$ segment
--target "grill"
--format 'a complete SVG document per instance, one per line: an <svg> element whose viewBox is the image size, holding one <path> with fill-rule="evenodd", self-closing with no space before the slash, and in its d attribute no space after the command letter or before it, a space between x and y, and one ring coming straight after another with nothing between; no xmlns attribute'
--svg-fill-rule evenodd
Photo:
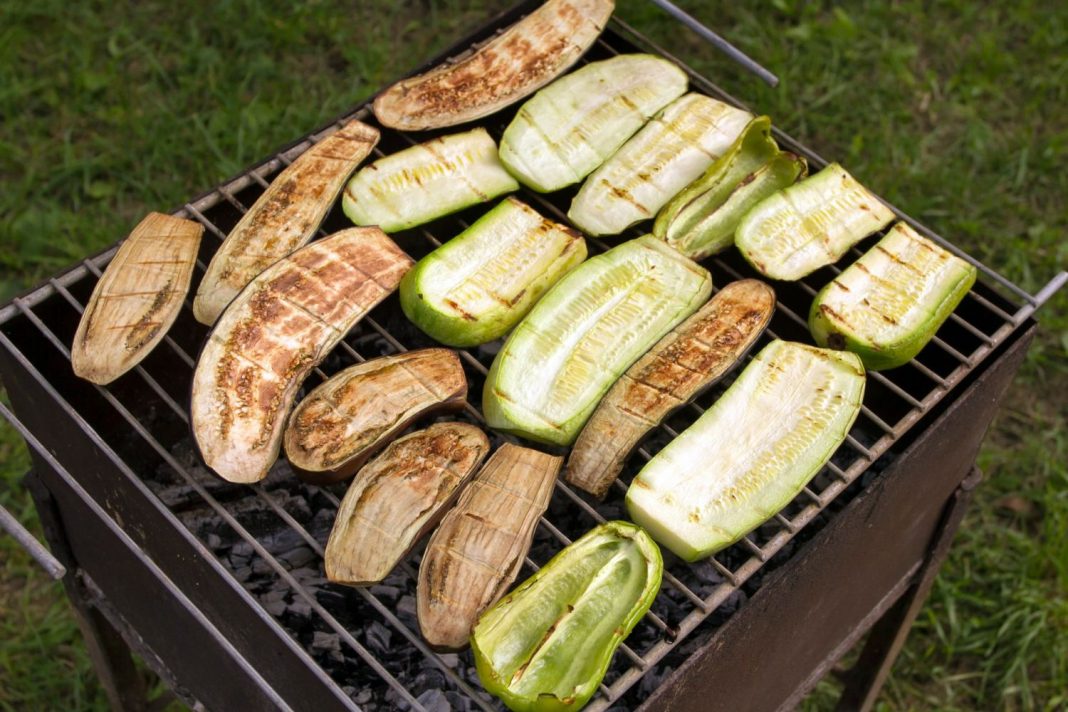
<svg viewBox="0 0 1068 712"><path fill-rule="evenodd" d="M470 654L438 655L421 640L413 613L418 547L382 585L354 590L326 583L320 572L323 546L344 489L302 485L281 461L265 481L248 487L225 483L205 470L195 453L188 427L188 394L193 365L208 330L193 319L189 300L167 338L138 368L104 389L72 375L68 347L93 286L115 251L112 247L0 308L0 369L15 411L0 409L30 444L35 466L30 479L50 543L68 569L66 585L105 648L117 642L114 627L185 700L212 708L441 709L498 709L476 680ZM1033 334L1035 310L1064 282L1064 275L1033 296L896 210L901 218L978 267L981 279L923 352L902 369L870 374L862 413L838 452L795 501L758 530L706 562L688 564L668 558L661 594L617 654L589 710L676 707L708 710L710 690L722 708L775 709L793 704L864 631L876 626L866 656L891 648L953 532L978 444ZM644 441L604 503L592 502L559 481L522 572L523 578L596 523L625 516L622 497L633 473L722 394L727 382L680 411ZM353 118L378 126L366 103L174 212L206 227L196 278L200 278L218 244L279 171L307 148ZM354 362L432 344L403 317L395 295L372 311L308 380L307 389ZM813 294L878 238L873 236L841 262L795 283L775 285L780 300L771 326L758 348L772 338L810 341L805 320ZM467 227L485 205L394 237L416 259ZM582 62L640 50L673 57L615 18ZM496 348L492 345L460 352L473 394L478 395ZM705 262L718 284L755 274L733 250ZM523 190L519 196L544 214L562 222L574 190L545 195ZM496 33L533 7L528 2L500 16L442 56L455 56ZM383 131L376 157L435 136ZM121 703L131 672L111 659L104 682ZM814 171L827 162L779 130L780 145L807 157ZM693 88L737 105L745 105L690 70ZM511 118L514 107L483 122L497 139ZM323 223L323 236L349 225L338 207ZM476 403L457 417L482 424ZM608 249L594 238L591 252Z"/></svg>

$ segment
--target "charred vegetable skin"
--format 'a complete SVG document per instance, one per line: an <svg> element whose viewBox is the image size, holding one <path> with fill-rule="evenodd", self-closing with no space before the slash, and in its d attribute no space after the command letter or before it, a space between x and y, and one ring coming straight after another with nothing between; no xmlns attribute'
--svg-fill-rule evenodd
<svg viewBox="0 0 1068 712"><path fill-rule="evenodd" d="M452 126L484 117L522 99L554 79L577 61L602 31L614 8L613 0L549 0L545 4L463 59L441 65L424 74L403 80L386 89L374 100L373 109L376 117L383 125L400 130L413 131Z"/></svg>
<svg viewBox="0 0 1068 712"><path fill-rule="evenodd" d="M396 440L357 474L343 499L325 550L325 571L331 581L352 585L370 584L383 580L409 550L437 523L457 494L482 462L489 450L489 438L478 428L467 423L447 422L436 424Z"/></svg>
<svg viewBox="0 0 1068 712"><path fill-rule="evenodd" d="M474 479L463 491L455 507L447 514L431 537L421 562L418 581L418 620L424 638L436 649L455 650L465 647L477 617L500 598L515 579L529 549L537 523L549 503L563 458L511 444L504 444L494 453Z"/></svg>
<svg viewBox="0 0 1068 712"><path fill-rule="evenodd" d="M566 477L569 482L599 498L603 498L631 452L644 435L666 418L668 414L730 371L762 334L774 313L775 293L769 286L756 280L742 280L727 285L704 306L662 339L615 383L582 430L569 458Z"/></svg>
<svg viewBox="0 0 1068 712"><path fill-rule="evenodd" d="M632 483L625 497L629 515L659 542L688 562L704 558L735 542L781 510L822 467L845 438L861 407L866 376L859 358L852 354L777 340L765 347L710 409L648 462Z"/></svg>
<svg viewBox="0 0 1068 712"><path fill-rule="evenodd" d="M463 232L419 261L400 283L400 298L403 311L414 324L437 341L451 346L468 347L492 341L504 335L528 312L547 289L586 258L586 242L577 231L547 219L519 200L507 198Z"/></svg>
<svg viewBox="0 0 1068 712"><path fill-rule="evenodd" d="M369 310L393 291L413 261L378 228L352 228L312 244L275 263L251 282L226 309L210 334L200 356L193 377L191 421L194 437L207 466L231 482L254 482L264 478L277 457L288 413L303 379Z"/></svg>
<svg viewBox="0 0 1068 712"><path fill-rule="evenodd" d="M477 670L484 687L516 712L542 712L581 709L601 683L614 651L648 609L660 588L663 565L659 548L643 530L629 523L616 521L603 523L570 545L479 619L471 639Z"/></svg>
<svg viewBox="0 0 1068 712"><path fill-rule="evenodd" d="M284 438L285 450L290 463L301 478L318 484L335 482L352 476L367 459L416 419L433 411L461 409L466 400L467 382L457 354L452 350L436 348L412 351L371 360L345 369L314 389L293 411Z"/></svg>
<svg viewBox="0 0 1068 712"><path fill-rule="evenodd" d="M110 383L140 363L164 337L180 311L184 297L188 293L203 229L198 223L154 212L146 216L134 229L120 247L95 286L78 326L71 348L71 362L75 375L101 385Z"/></svg>
<svg viewBox="0 0 1068 712"><path fill-rule="evenodd" d="M774 192L790 185L807 173L807 163L803 157L780 151L771 134L771 120L766 116L761 116L750 122L728 151L713 163L705 173L663 208L656 218L653 234L692 259L699 260L723 250L733 244L735 229L746 212Z"/></svg>
<svg viewBox="0 0 1068 712"><path fill-rule="evenodd" d="M312 238L334 203L347 178L378 142L379 131L358 121L352 121L302 154L281 172L231 231L214 256L199 286L193 305L195 319L205 324L213 324L226 306L246 285L273 263L303 246Z"/></svg>
<svg viewBox="0 0 1068 712"><path fill-rule="evenodd" d="M809 317L810 328L817 343L837 349L845 349L859 355L869 370L881 370L901 366L916 356L933 336L974 284L977 272L976 268L921 236L903 222L899 222L870 250L816 294Z"/></svg>

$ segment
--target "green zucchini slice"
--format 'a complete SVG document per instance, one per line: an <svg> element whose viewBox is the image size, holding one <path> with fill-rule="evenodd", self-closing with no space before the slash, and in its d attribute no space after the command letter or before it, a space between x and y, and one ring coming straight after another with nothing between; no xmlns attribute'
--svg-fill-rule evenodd
<svg viewBox="0 0 1068 712"><path fill-rule="evenodd" d="M613 235L640 221L651 218L674 196L703 173L718 157L725 153L751 119L751 114L701 94L689 93L671 103L636 134L599 168L589 176L573 200L568 215L575 225L590 235Z"/></svg>
<svg viewBox="0 0 1068 712"><path fill-rule="evenodd" d="M557 283L514 330L497 355L488 374L482 398L488 426L544 443L570 445L604 394L617 378L658 340L706 301L711 291L711 277L707 271L652 236L642 236L588 260Z"/></svg>
<svg viewBox="0 0 1068 712"><path fill-rule="evenodd" d="M816 174L761 201L743 217L735 232L735 242L743 256L764 275L777 280L797 280L822 267L838 261L852 245L888 224L894 217L893 213L837 163L832 163Z"/></svg>
<svg viewBox="0 0 1068 712"><path fill-rule="evenodd" d="M522 106L504 133L500 143L500 157L507 169L525 185L542 192L553 191L581 181L609 157L654 114L687 90L687 76L672 62L647 54L627 54L589 64L559 79L540 91Z"/></svg>
<svg viewBox="0 0 1068 712"><path fill-rule="evenodd" d="M957 306L976 281L976 268L920 235L905 223L899 222L877 244L818 293L810 310L809 323L813 336L820 345L850 351L859 355L869 370L880 370L892 368L905 364L919 353Z"/></svg>
<svg viewBox="0 0 1068 712"><path fill-rule="evenodd" d="M773 193L792 184L807 173L807 163L803 157L780 150L771 134L771 119L764 115L751 121L729 150L715 162L698 180L691 184L659 212L652 233L693 259L699 260L728 248L733 243L735 230L742 217L755 205Z"/></svg>
<svg viewBox="0 0 1068 712"><path fill-rule="evenodd" d="M860 359L854 354L776 340L764 348L713 406L647 463L628 488L626 503L631 518L671 551L688 562L704 558L735 542L775 514L791 501L823 466L845 438L861 407L866 377Z"/></svg>
<svg viewBox="0 0 1068 712"><path fill-rule="evenodd" d="M484 128L477 128L470 131L439 137L381 158L358 171L348 182L343 195L343 211L358 226L378 225L384 232L391 233L423 224L440 217L518 189L518 184L499 162L496 143Z"/></svg>
<svg viewBox="0 0 1068 712"><path fill-rule="evenodd" d="M502 699L509 708L518 712L580 710L593 695L606 672L614 652L651 605L660 588L664 568L658 545L642 530L627 522L611 521L598 526L557 554L550 562L484 614L476 624L471 639L478 675L486 690Z"/></svg>
<svg viewBox="0 0 1068 712"><path fill-rule="evenodd" d="M569 227L549 220L519 200L509 196L466 230L419 261L400 283L400 298L403 311L413 323L433 338L447 345L465 347L486 343L504 335L528 312L547 289L586 258L587 250L581 234Z"/></svg>

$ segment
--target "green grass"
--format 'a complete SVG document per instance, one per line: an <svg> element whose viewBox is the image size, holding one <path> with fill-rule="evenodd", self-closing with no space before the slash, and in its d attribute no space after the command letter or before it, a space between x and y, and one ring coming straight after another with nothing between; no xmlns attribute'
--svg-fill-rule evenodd
<svg viewBox="0 0 1068 712"><path fill-rule="evenodd" d="M122 236L147 210L171 208L334 115L474 26L497 6L489 3L361 3L357 10L321 3L252 2L104 4L0 1L0 300ZM856 2L843 9L813 2L683 4L781 76L781 87L772 91L716 55L644 1L621 2L621 14L828 158L838 159L875 190L1032 291L1068 261L1068 173L1062 169L1068 155L1068 7L1064 3ZM1062 294L1042 313L1043 329L979 459L987 475L945 568L879 703L884 710L1055 710L1068 705L1068 499L1066 397L1068 390L1068 297ZM0 538L0 709L103 709L105 704L58 586L48 583L9 538ZM28 461L12 431L0 430L0 502L31 523L32 507L17 481ZM830 709L835 686L824 682L805 707Z"/></svg>

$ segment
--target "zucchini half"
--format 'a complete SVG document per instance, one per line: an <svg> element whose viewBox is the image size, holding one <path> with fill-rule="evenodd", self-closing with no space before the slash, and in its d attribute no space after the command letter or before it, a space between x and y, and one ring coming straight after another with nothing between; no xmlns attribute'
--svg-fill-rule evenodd
<svg viewBox="0 0 1068 712"><path fill-rule="evenodd" d="M832 163L818 173L763 200L743 217L735 232L735 243L746 260L764 275L777 280L797 280L820 268L838 261L852 245L888 224L894 217L893 213L837 163Z"/></svg>
<svg viewBox="0 0 1068 712"><path fill-rule="evenodd" d="M588 260L557 283L514 330L494 360L486 380L482 401L488 426L544 443L570 445L603 396L620 375L658 340L706 301L711 291L711 277L707 271L652 236L642 236Z"/></svg>
<svg viewBox="0 0 1068 712"><path fill-rule="evenodd" d="M518 189L518 184L499 162L496 143L484 128L477 128L470 131L439 137L381 158L358 171L345 186L342 204L344 213L358 226L378 225L384 232L391 233L420 225L440 217Z"/></svg>
<svg viewBox="0 0 1068 712"><path fill-rule="evenodd" d="M581 234L569 227L549 220L519 200L509 196L459 235L421 259L400 283L400 298L402 310L416 326L441 343L458 347L468 347L492 341L504 335L528 312L547 289L586 258L587 250Z"/></svg>
<svg viewBox="0 0 1068 712"><path fill-rule="evenodd" d="M540 91L523 105L505 131L500 143L500 157L507 169L525 185L541 192L550 192L581 181L609 157L654 114L687 90L687 76L672 62L647 54L625 54L606 60L591 63L559 79Z"/></svg>
<svg viewBox="0 0 1068 712"><path fill-rule="evenodd" d="M807 162L803 157L781 151L771 134L771 119L765 115L752 120L727 152L712 164L708 170L659 212L652 233L692 259L699 260L728 248L733 244L735 230L742 217L755 205L776 191L792 184L807 173Z"/></svg>
<svg viewBox="0 0 1068 712"><path fill-rule="evenodd" d="M869 370L889 369L905 364L919 353L964 297L976 280L976 268L921 236L905 223L899 222L877 244L818 293L810 310L809 323L813 336L820 345L850 351L859 355Z"/></svg>
<svg viewBox="0 0 1068 712"><path fill-rule="evenodd" d="M590 235L613 235L640 221L653 217L669 200L698 177L727 150L752 118L751 114L701 94L689 93L674 101L655 117L588 178L573 200L568 216L575 225Z"/></svg>
<svg viewBox="0 0 1068 712"><path fill-rule="evenodd" d="M861 408L866 378L860 359L854 354L776 340L764 348L713 406L647 463L628 488L626 503L630 516L660 543L688 562L702 559L739 540L788 504L824 465L844 439Z"/></svg>

